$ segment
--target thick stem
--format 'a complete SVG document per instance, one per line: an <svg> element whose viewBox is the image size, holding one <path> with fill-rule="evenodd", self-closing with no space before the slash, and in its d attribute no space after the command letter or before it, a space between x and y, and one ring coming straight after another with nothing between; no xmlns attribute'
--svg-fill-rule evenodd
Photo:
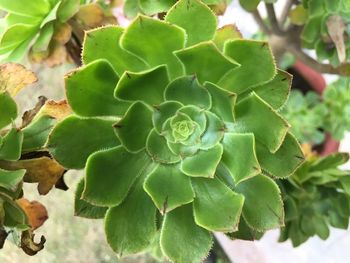
<svg viewBox="0 0 350 263"><path fill-rule="evenodd" d="M77 43L75 38L73 37L66 43L66 47L67 51L74 62L78 67L82 65L81 58L81 45L78 44L80 43Z"/></svg>
<svg viewBox="0 0 350 263"><path fill-rule="evenodd" d="M283 35L284 33L281 29L278 22L275 12L273 4L270 4L266 3L265 5L268 16L271 26L272 32L277 35Z"/></svg>
<svg viewBox="0 0 350 263"><path fill-rule="evenodd" d="M310 56L305 53L300 49L292 45L287 46L287 50L297 57L296 58L308 66L321 73L335 74L345 76L349 76L350 72L346 72L349 71L345 69L350 68L350 64L344 64L339 67L336 68L329 64L327 64L321 63L314 59Z"/></svg>
<svg viewBox="0 0 350 263"><path fill-rule="evenodd" d="M270 30L263 20L258 10L257 9L253 11L252 14L256 22L259 26L262 31L266 34L269 35L271 34Z"/></svg>
<svg viewBox="0 0 350 263"><path fill-rule="evenodd" d="M285 24L287 20L290 10L293 5L295 1L296 0L286 0L286 2L282 11L281 14L279 21L280 21L279 23L281 28L283 29L285 28Z"/></svg>

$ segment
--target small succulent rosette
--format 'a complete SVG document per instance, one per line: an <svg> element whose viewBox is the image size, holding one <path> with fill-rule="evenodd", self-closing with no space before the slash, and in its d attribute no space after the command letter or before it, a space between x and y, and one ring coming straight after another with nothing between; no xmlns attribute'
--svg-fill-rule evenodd
<svg viewBox="0 0 350 263"><path fill-rule="evenodd" d="M284 222L284 210L279 188L274 180L287 177L303 162L304 157L297 141L289 132L290 126L277 111L284 105L290 90L291 76L287 73L277 69L268 43L241 39L232 25L217 30L217 19L209 7L197 0L180 0L170 9L163 21L139 15L126 29L116 26L109 26L93 30L86 33L82 57L85 65L66 76L66 93L68 101L75 115L69 117L58 124L51 134L47 146L57 161L67 168L86 170L86 176L77 189L76 214L91 218L105 218L105 230L108 242L115 252L121 255L137 253L155 246L160 247L160 252L173 262L199 262L207 256L212 244L212 231L226 232L263 231L281 226Z"/></svg>

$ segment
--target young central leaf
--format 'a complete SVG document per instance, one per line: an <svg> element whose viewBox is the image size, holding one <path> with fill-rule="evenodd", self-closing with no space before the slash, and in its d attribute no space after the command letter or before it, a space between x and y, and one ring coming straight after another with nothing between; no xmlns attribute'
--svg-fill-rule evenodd
<svg viewBox="0 0 350 263"><path fill-rule="evenodd" d="M187 121L183 120L185 121L179 121L175 123L172 125L173 131L173 135L177 141L181 141L185 140L193 133L194 127L191 121Z"/></svg>

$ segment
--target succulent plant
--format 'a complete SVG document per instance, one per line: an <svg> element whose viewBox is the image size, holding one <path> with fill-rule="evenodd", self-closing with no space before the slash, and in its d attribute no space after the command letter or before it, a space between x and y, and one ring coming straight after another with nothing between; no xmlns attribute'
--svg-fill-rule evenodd
<svg viewBox="0 0 350 263"><path fill-rule="evenodd" d="M3 60L12 61L19 60L28 50L30 46L34 52L41 52L47 50L51 40L56 35L54 34L65 29L66 23L79 9L80 1L78 0L42 0L32 1L18 0L14 1L10 0L0 0L0 9L7 12L6 16L1 22L1 26L2 36L0 42L0 55L2 55Z"/></svg>
<svg viewBox="0 0 350 263"><path fill-rule="evenodd" d="M16 199L20 198L25 170L22 169L14 171L8 171L0 168L0 246L1 248L5 239L1 237L6 234L5 227L12 228L16 228L26 230L27 228L27 219L23 211L16 202ZM8 92L1 91L0 96L0 161L5 160L15 161L19 159L21 154L21 148L23 137L23 133L14 127L13 127L7 131L1 129L10 124L17 114L17 108L16 104L11 97Z"/></svg>
<svg viewBox="0 0 350 263"><path fill-rule="evenodd" d="M328 113L324 126L325 130L329 131L335 139L339 140L343 139L345 131L350 131L350 78L341 78L336 81L328 86L325 91L323 95L324 104L327 107Z"/></svg>
<svg viewBox="0 0 350 263"><path fill-rule="evenodd" d="M43 236L40 243L35 243L33 239L34 237L33 230L39 226L38 222L33 221L24 208L23 205L27 207L33 204L36 206L31 208L31 214L35 213L37 208L47 211L39 202L30 203L29 201L19 200L23 195L22 185L24 181L28 182L39 183L38 188L40 194L46 194L57 182L64 175L65 169L45 154L43 147L47 139L48 134L57 120L57 114L63 113L55 106L44 105L45 101L40 104L41 107L32 111L28 111L23 118L23 125L20 127L16 127L15 123L18 113L18 109L13 97L23 88L37 81L36 76L30 71L18 64L9 63L0 65L0 176L0 247L1 249L10 231L14 235L18 235L19 245L27 254L33 255L42 249L45 242ZM54 108L55 114L53 114L49 107Z"/></svg>
<svg viewBox="0 0 350 263"><path fill-rule="evenodd" d="M292 77L287 73L277 69L268 43L239 39L231 27L217 29L217 19L208 6L197 0L181 0L170 9L163 21L140 15L125 29L117 26L107 26L87 32L82 55L84 66L68 74L65 80L67 100L75 114L57 124L49 137L47 147L55 159L65 167L71 169L85 169L86 175L76 191L76 214L90 218L105 218L105 230L108 242L114 251L121 255L133 254L156 246L170 260L176 262L199 262L206 257L212 244L211 231L233 232L238 230L240 222L259 232L282 226L284 214L279 188L273 179L284 178L292 174L303 161L303 154L297 141L289 132L290 126L276 110L283 106L288 96Z"/></svg>
<svg viewBox="0 0 350 263"><path fill-rule="evenodd" d="M349 34L350 8L349 1L345 0L334 0L330 1L316 0L305 0L302 5L299 6L299 12L306 12L307 16L301 36L303 43L306 48L315 49L318 59L323 60L329 60L332 65L337 65L348 60L350 43Z"/></svg>
<svg viewBox="0 0 350 263"><path fill-rule="evenodd" d="M138 13L143 14L148 16L166 12L179 0L135 0L125 0L123 9L125 14L128 18L136 17ZM225 10L227 6L232 0L202 0L203 3L208 5L217 13L222 14Z"/></svg>
<svg viewBox="0 0 350 263"><path fill-rule="evenodd" d="M317 93L310 91L305 96L298 90L292 90L292 91L286 104L281 111L281 113L288 121L291 124L292 128L291 127L292 132L301 143L310 143L314 145L321 144L325 139L325 133L323 129L326 117L328 112L326 107L322 102L319 95Z"/></svg>
<svg viewBox="0 0 350 263"><path fill-rule="evenodd" d="M346 230L348 228L350 213L350 171L344 171L338 167L349 160L349 155L346 153L336 153L325 157L312 156L287 180L280 181L284 200L286 214L285 219L285 227L281 229L280 242L290 239L295 247L305 242L311 237L316 235L323 239L327 239L329 235L329 226Z"/></svg>

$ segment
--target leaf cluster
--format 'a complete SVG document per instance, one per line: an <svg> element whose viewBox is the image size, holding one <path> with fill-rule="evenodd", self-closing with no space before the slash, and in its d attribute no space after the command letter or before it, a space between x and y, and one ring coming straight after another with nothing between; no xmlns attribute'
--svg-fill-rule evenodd
<svg viewBox="0 0 350 263"><path fill-rule="evenodd" d="M286 104L281 111L281 114L288 120L292 127L292 131L301 143L310 143L314 145L321 144L325 141L325 132L329 132L335 140L339 140L343 139L345 132L350 130L350 107L349 109L350 100L349 96L350 92L350 84L348 78L341 78L330 84L325 90L322 97L313 91L309 91L305 96L299 90L293 90Z"/></svg>
<svg viewBox="0 0 350 263"><path fill-rule="evenodd" d="M85 169L86 175L76 191L76 214L87 218L104 218L107 240L114 251L121 255L133 254L156 247L158 252L174 262L199 262L206 257L212 244L211 232L218 231L232 233L245 227L257 231L263 231L283 225L284 212L279 188L273 179L289 177L304 160L299 144L289 130L290 126L277 111L284 105L289 93L291 78L289 74L276 68L268 43L241 39L233 26L217 29L217 20L210 8L197 0L181 0L171 7L163 21L140 15L125 29L117 26L104 27L87 32L82 55L84 66L68 74L65 80L67 100L75 114L58 123L50 135L47 146L54 158L65 167L71 169Z"/></svg>
<svg viewBox="0 0 350 263"><path fill-rule="evenodd" d="M28 255L33 255L42 249L45 241L43 238L38 244L33 241L34 235L31 231L40 225L39 222L32 220L36 209L33 208L29 209L30 205L22 203L18 200L23 197L22 185L24 181L31 182L39 182L38 189L40 194L46 194L56 183L62 176L66 170L51 158L41 154L49 132L55 122L55 118L49 114L49 106L44 107L38 112L45 102L44 100L37 109L26 113L21 127L16 127L15 123L18 113L18 109L13 97L23 88L37 80L36 76L21 65L9 63L0 66L0 81L1 85L0 94L0 230L1 234L0 239L0 247L2 247L9 233L17 233L20 237L21 247ZM43 207L37 203L36 207L41 209L43 214ZM32 156L25 157L28 152L31 152Z"/></svg>
<svg viewBox="0 0 350 263"><path fill-rule="evenodd" d="M338 167L349 160L349 155L345 153L336 153L325 157L321 157L311 156L288 180L280 181L286 213L285 220L285 227L281 229L280 242L290 239L295 247L305 242L311 237L316 235L323 239L328 239L330 226L337 228L344 229L348 228L350 213L350 171L345 171Z"/></svg>

